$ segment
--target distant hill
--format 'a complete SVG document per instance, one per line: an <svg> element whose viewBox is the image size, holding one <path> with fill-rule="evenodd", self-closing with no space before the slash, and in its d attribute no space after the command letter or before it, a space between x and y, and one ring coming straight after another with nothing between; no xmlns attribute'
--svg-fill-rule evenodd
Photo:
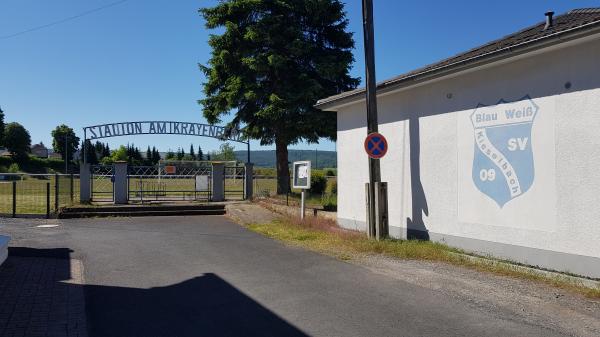
<svg viewBox="0 0 600 337"><path fill-rule="evenodd" d="M294 150L290 149L288 152L288 161L291 162L303 160L307 160L311 161L314 168L337 168L337 156L335 151L319 151L317 152L313 150ZM256 167L275 167L276 159L276 155L274 150L263 150L259 151L250 151L252 164L253 162ZM245 162L247 158L247 151L235 151L236 159Z"/></svg>

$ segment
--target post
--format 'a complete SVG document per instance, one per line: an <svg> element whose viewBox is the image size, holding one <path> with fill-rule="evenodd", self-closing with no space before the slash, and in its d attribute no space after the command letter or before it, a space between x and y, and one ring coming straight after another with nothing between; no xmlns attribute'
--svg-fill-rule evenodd
<svg viewBox="0 0 600 337"><path fill-rule="evenodd" d="M365 194L366 198L365 200L366 204L366 208L367 220L369 220L371 216L371 205L375 203L371 203L372 198L370 193L371 189L370 187L370 183L366 183L365 186ZM376 237L376 229L374 226L370 226L370 222L367 222L366 232L367 232L368 237L372 238Z"/></svg>
<svg viewBox="0 0 600 337"><path fill-rule="evenodd" d="M140 200L143 205L143 193L144 191L143 186L143 182L141 174L139 177L139 186Z"/></svg>
<svg viewBox="0 0 600 337"><path fill-rule="evenodd" d="M12 181L12 217L15 218L16 216L16 181Z"/></svg>
<svg viewBox="0 0 600 337"><path fill-rule="evenodd" d="M74 196L74 176L71 172L70 177L70 203L73 204Z"/></svg>
<svg viewBox="0 0 600 337"><path fill-rule="evenodd" d="M49 218L50 216L50 182L47 182L46 185L46 218Z"/></svg>
<svg viewBox="0 0 600 337"><path fill-rule="evenodd" d="M387 182L375 182L375 191L376 195L375 204L376 217L378 225L376 229L376 236L377 240L385 239L388 235L388 219L387 214L388 214L387 191Z"/></svg>
<svg viewBox="0 0 600 337"><path fill-rule="evenodd" d="M59 204L59 178L58 174L55 174L55 201L54 206L55 212L58 212Z"/></svg>
<svg viewBox="0 0 600 337"><path fill-rule="evenodd" d="M114 203L117 204L128 204L128 189L127 166L127 162L124 161L114 162L114 185L113 183Z"/></svg>
<svg viewBox="0 0 600 337"><path fill-rule="evenodd" d="M301 220L304 220L305 214L305 189L302 189L301 192L301 201L300 212L300 216Z"/></svg>
<svg viewBox="0 0 600 337"><path fill-rule="evenodd" d="M83 153L84 159L83 160L84 166L87 162L87 128L84 127L84 138L83 149Z"/></svg>
<svg viewBox="0 0 600 337"><path fill-rule="evenodd" d="M225 199L224 187L225 177L225 164L221 162L212 162L212 174L211 193L212 201L224 201Z"/></svg>
<svg viewBox="0 0 600 337"><path fill-rule="evenodd" d="M253 196L253 164L251 163L246 163L245 166L244 188L244 198L247 200L251 200Z"/></svg>
<svg viewBox="0 0 600 337"><path fill-rule="evenodd" d="M92 187L91 180L91 173L90 164L84 163L80 168L80 203L89 203L91 200L91 191Z"/></svg>
<svg viewBox="0 0 600 337"><path fill-rule="evenodd" d="M250 141L248 138L247 147L247 163L250 163L251 162L250 151Z"/></svg>
<svg viewBox="0 0 600 337"><path fill-rule="evenodd" d="M362 0L363 25L366 71L366 93L367 115L367 134L378 132L378 123L376 93L375 60L374 47L373 4L371 0ZM379 197L375 194L375 183L381 182L380 167L379 159L368 158L369 167L369 176L368 195L369 205L367 215L367 221L369 237L374 237L378 223L375 205L379 202L375 199Z"/></svg>
<svg viewBox="0 0 600 337"><path fill-rule="evenodd" d="M68 172L68 146L67 148L68 137L69 136L65 135L65 174L69 173Z"/></svg>

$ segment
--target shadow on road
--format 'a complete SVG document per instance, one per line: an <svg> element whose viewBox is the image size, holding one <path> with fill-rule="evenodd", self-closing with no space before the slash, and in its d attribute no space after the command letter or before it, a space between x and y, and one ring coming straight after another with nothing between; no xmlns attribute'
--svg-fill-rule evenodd
<svg viewBox="0 0 600 337"><path fill-rule="evenodd" d="M149 289L142 289L85 285L88 314L88 325L92 336L257 336L307 336L305 334L241 292L215 274L207 274L177 284Z"/></svg>
<svg viewBox="0 0 600 337"><path fill-rule="evenodd" d="M291 337L307 335L249 297L215 274L208 273L177 284L147 289L93 285L84 285L85 303L89 336L106 337L110 336L129 337L139 336L148 337L175 336L179 337L194 336L282 336ZM44 262L38 271L40 280L44 280L46 288L50 289L52 283L60 287L62 292L69 295L69 287L81 287L80 285L65 283L70 277L70 250L65 248L51 249L33 249L20 247L11 249L9 253L13 257L12 268L0 267L0 281L4 275L13 282L29 279L28 284L35 283L38 278L31 279L31 266L20 266L23 257L42 258L46 261L54 261L53 267L48 269L48 262ZM55 322L48 321L47 332L52 336L52 330L57 330ZM63 327L67 327L69 317L65 315ZM3 322L6 327L11 322Z"/></svg>

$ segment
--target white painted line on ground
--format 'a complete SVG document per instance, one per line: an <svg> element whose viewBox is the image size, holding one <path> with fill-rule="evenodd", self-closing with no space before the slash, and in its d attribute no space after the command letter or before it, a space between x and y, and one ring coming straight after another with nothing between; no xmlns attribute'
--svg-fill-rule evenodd
<svg viewBox="0 0 600 337"><path fill-rule="evenodd" d="M38 228L50 228L57 227L60 225L54 224L44 224L46 225L41 225L35 226Z"/></svg>

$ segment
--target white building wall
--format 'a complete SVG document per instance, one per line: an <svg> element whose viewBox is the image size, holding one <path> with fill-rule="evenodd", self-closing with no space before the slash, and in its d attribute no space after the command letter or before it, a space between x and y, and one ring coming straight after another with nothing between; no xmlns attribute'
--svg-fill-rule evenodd
<svg viewBox="0 0 600 337"><path fill-rule="evenodd" d="M406 237L407 233L427 233L431 239L472 250L549 268L600 277L600 169L600 136L600 39L590 38L506 61L498 64L378 97L380 131L388 139L389 151L381 161L382 179L388 182L390 233L397 237ZM531 127L531 134L529 140L533 157L533 181L528 188L524 177L523 193L501 205L493 198L478 189L473 176L475 134L471 116L479 104L495 107L483 111L501 111L516 106L538 106ZM363 101L338 108L338 218L341 226L364 230L366 216L364 185L368 180L367 158L363 148L366 126L365 106ZM501 99L508 102L519 101L517 105L496 105ZM568 81L572 87L564 88Z"/></svg>

